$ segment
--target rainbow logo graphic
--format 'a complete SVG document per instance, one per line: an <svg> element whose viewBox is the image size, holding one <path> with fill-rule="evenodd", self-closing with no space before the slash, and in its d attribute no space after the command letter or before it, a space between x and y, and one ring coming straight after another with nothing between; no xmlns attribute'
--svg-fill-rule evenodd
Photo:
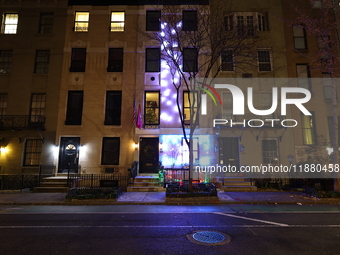
<svg viewBox="0 0 340 255"><path fill-rule="evenodd" d="M213 87L209 85L204 83L198 82L198 83L203 85L203 87L199 87L199 89L205 92L207 94L202 94L201 97L201 113L202 115L206 115L207 113L207 95L209 95L212 99L216 107L217 105L216 97L218 100L220 105L222 105L223 104L220 96L217 92Z"/></svg>

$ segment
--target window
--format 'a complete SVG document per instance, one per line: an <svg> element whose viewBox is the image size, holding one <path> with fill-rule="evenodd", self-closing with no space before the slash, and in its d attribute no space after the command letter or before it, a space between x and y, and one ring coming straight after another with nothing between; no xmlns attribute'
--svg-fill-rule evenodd
<svg viewBox="0 0 340 255"><path fill-rule="evenodd" d="M47 74L49 69L49 63L50 51L48 50L37 50L36 53L35 65L35 69L34 72L36 73L43 74Z"/></svg>
<svg viewBox="0 0 340 255"><path fill-rule="evenodd" d="M330 59L331 55L331 41L330 36L318 36L318 43L320 52L320 56L322 60Z"/></svg>
<svg viewBox="0 0 340 255"><path fill-rule="evenodd" d="M192 140L192 144L191 148L193 153L193 156L194 164L198 164L199 156L199 138L197 137L193 137ZM189 148L184 138L181 139L182 157L182 164L189 164L189 152L190 154Z"/></svg>
<svg viewBox="0 0 340 255"><path fill-rule="evenodd" d="M160 49L158 48L147 48L146 51L146 64L145 71L148 72L159 72L160 70Z"/></svg>
<svg viewBox="0 0 340 255"><path fill-rule="evenodd" d="M262 142L262 162L263 164L278 165L279 163L278 144L277 139L263 139Z"/></svg>
<svg viewBox="0 0 340 255"><path fill-rule="evenodd" d="M332 79L329 73L322 73L323 78L322 79L323 86L324 90L324 98L327 100L331 100L332 98L332 82L334 82L336 81Z"/></svg>
<svg viewBox="0 0 340 255"><path fill-rule="evenodd" d="M198 117L197 112L197 93L195 92L184 91L183 94L183 115L184 123L188 125L195 122L195 118L197 118ZM191 119L191 112L193 115L194 119ZM191 111L192 109L193 111L193 112Z"/></svg>
<svg viewBox="0 0 340 255"><path fill-rule="evenodd" d="M24 166L39 166L39 165L41 162L42 142L42 140L40 139L27 139L25 144L24 161Z"/></svg>
<svg viewBox="0 0 340 255"><path fill-rule="evenodd" d="M123 70L123 54L124 56L123 48L111 48L109 49L108 66L107 71L110 72L122 72Z"/></svg>
<svg viewBox="0 0 340 255"><path fill-rule="evenodd" d="M334 137L333 130L334 130L333 127L333 118L332 116L328 116L327 119L328 123L328 127L329 135L332 148L333 146ZM338 144L340 144L340 130L338 127ZM339 120L340 122L340 117L338 117L338 123L340 123Z"/></svg>
<svg viewBox="0 0 340 255"><path fill-rule="evenodd" d="M69 91L68 94L68 100L67 105L66 118L65 125L81 125L82 123L83 100L83 91Z"/></svg>
<svg viewBox="0 0 340 255"><path fill-rule="evenodd" d="M161 11L157 11L157 10L155 11L147 11L146 14L146 31L160 31L160 25L161 15Z"/></svg>
<svg viewBox="0 0 340 255"><path fill-rule="evenodd" d="M119 165L120 144L120 138L118 137L103 137L102 148L102 160L101 164L104 165Z"/></svg>
<svg viewBox="0 0 340 255"><path fill-rule="evenodd" d="M304 49L307 49L307 45L306 32L304 27L302 26L304 25L295 25L293 26L293 30L294 48L298 50Z"/></svg>
<svg viewBox="0 0 340 255"><path fill-rule="evenodd" d="M232 31L234 28L234 17L233 15L229 15L225 17L224 20L225 30L228 31Z"/></svg>
<svg viewBox="0 0 340 255"><path fill-rule="evenodd" d="M8 94L4 93L0 94L0 116L3 116L7 114L7 108Z"/></svg>
<svg viewBox="0 0 340 255"><path fill-rule="evenodd" d="M223 91L222 94L222 103L223 101L222 110L222 118L225 119L234 119L233 116L233 97L231 93L229 92Z"/></svg>
<svg viewBox="0 0 340 255"><path fill-rule="evenodd" d="M73 48L72 51L71 59L71 63L70 72L85 72L86 60L86 48Z"/></svg>
<svg viewBox="0 0 340 255"><path fill-rule="evenodd" d="M32 94L31 97L30 117L30 122L42 122L42 116L45 116L46 98L46 94L41 93L37 94Z"/></svg>
<svg viewBox="0 0 340 255"><path fill-rule="evenodd" d="M124 31L125 21L125 13L123 12L111 12L111 32L120 32Z"/></svg>
<svg viewBox="0 0 340 255"><path fill-rule="evenodd" d="M89 12L76 12L75 15L75 24L74 31L79 32L86 32L88 31L89 23Z"/></svg>
<svg viewBox="0 0 340 255"><path fill-rule="evenodd" d="M122 92L120 91L107 91L106 96L106 101L105 118L104 125L121 125L121 112L122 96Z"/></svg>
<svg viewBox="0 0 340 255"><path fill-rule="evenodd" d="M303 115L303 114L301 115L302 121L302 126L303 140L303 144L306 145L312 145L316 144L315 137L315 130L314 119L313 115L309 116L310 115ZM314 114L313 112L312 114Z"/></svg>
<svg viewBox="0 0 340 255"><path fill-rule="evenodd" d="M224 23L226 32L227 31L231 31L235 29L236 29L236 31L239 36L253 36L257 35L256 31L268 31L269 29L267 15L265 14L254 12L239 12L232 15L228 15L224 17Z"/></svg>
<svg viewBox="0 0 340 255"><path fill-rule="evenodd" d="M270 50L258 50L258 57L259 71L270 71L272 70L271 63L271 57Z"/></svg>
<svg viewBox="0 0 340 255"><path fill-rule="evenodd" d="M197 11L191 10L189 11L183 11L182 14L182 31L197 31Z"/></svg>
<svg viewBox="0 0 340 255"><path fill-rule="evenodd" d="M16 13L8 13L3 15L3 19L2 24L1 33L6 34L16 34L17 32L18 18L18 14Z"/></svg>
<svg viewBox="0 0 340 255"><path fill-rule="evenodd" d="M159 105L160 92L158 91L147 91L149 92L145 92L144 116L145 120L144 121L145 125L159 125L160 113L160 103Z"/></svg>
<svg viewBox="0 0 340 255"><path fill-rule="evenodd" d="M183 51L183 71L186 72L197 72L198 70L198 62L197 64L198 57L198 53L196 48L184 48Z"/></svg>
<svg viewBox="0 0 340 255"><path fill-rule="evenodd" d="M311 90L310 77L310 68L308 64L298 64L296 65L298 86L303 88Z"/></svg>
<svg viewBox="0 0 340 255"><path fill-rule="evenodd" d="M40 16L39 33L44 34L50 34L53 30L54 18L53 13L41 13Z"/></svg>
<svg viewBox="0 0 340 255"><path fill-rule="evenodd" d="M222 52L221 59L221 71L234 71L234 62L233 51L231 50L226 50Z"/></svg>
<svg viewBox="0 0 340 255"><path fill-rule="evenodd" d="M4 51L0 51L0 74L7 74L11 73L12 57L13 53L12 50L2 50Z"/></svg>

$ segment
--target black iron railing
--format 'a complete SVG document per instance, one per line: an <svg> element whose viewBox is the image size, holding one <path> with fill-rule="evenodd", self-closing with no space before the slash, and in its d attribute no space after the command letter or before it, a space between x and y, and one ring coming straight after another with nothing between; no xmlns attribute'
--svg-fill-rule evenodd
<svg viewBox="0 0 340 255"><path fill-rule="evenodd" d="M131 177L129 173L100 174L77 174L69 173L67 179L69 186L75 189L102 189L117 188L121 187L123 191L126 191Z"/></svg>
<svg viewBox="0 0 340 255"><path fill-rule="evenodd" d="M19 175L1 174L0 177L0 190L27 190L32 191L35 186L36 188L39 184L39 175Z"/></svg>
<svg viewBox="0 0 340 255"><path fill-rule="evenodd" d="M33 116L27 115L4 115L0 116L0 130L9 129L35 129L44 130L45 128L45 123L46 117L42 116L36 116L38 115Z"/></svg>

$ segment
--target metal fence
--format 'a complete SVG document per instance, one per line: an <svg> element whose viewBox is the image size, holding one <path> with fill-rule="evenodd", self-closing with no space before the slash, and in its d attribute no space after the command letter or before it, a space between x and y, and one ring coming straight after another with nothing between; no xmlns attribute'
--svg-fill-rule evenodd
<svg viewBox="0 0 340 255"><path fill-rule="evenodd" d="M103 189L116 188L121 187L123 191L126 191L128 184L132 182L132 176L128 173L123 174L119 173L115 173L113 174L69 174L67 180L69 186L75 189Z"/></svg>
<svg viewBox="0 0 340 255"><path fill-rule="evenodd" d="M1 174L0 177L0 190L27 190L25 189L32 191L35 186L36 188L39 184L39 175L19 175Z"/></svg>

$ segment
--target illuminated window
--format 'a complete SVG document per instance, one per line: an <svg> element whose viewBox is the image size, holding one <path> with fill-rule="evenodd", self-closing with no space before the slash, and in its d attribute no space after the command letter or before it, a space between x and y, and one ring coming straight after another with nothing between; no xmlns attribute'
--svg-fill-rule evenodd
<svg viewBox="0 0 340 255"><path fill-rule="evenodd" d="M81 125L82 123L83 100L83 91L69 91L68 93L68 97L66 114L66 118L65 125Z"/></svg>
<svg viewBox="0 0 340 255"><path fill-rule="evenodd" d="M197 64L198 58L198 53L196 48L183 48L183 71L186 72L197 72L198 70L198 62Z"/></svg>
<svg viewBox="0 0 340 255"><path fill-rule="evenodd" d="M146 14L146 31L160 31L160 25L161 15L161 11L157 11L157 10L155 11L147 11Z"/></svg>
<svg viewBox="0 0 340 255"><path fill-rule="evenodd" d="M18 18L18 14L14 13L9 14L9 13L3 15L2 27L1 32L4 34L16 34L17 32Z"/></svg>
<svg viewBox="0 0 340 255"><path fill-rule="evenodd" d="M298 86L303 88L308 89L311 91L311 86L309 77L310 79L311 77L310 72L310 68L308 64L297 64L296 66L297 76Z"/></svg>
<svg viewBox="0 0 340 255"><path fill-rule="evenodd" d="M42 118L41 117L45 116L46 98L46 94L42 93L35 93L31 95L31 99L30 116L30 122L42 122Z"/></svg>
<svg viewBox="0 0 340 255"><path fill-rule="evenodd" d="M278 143L277 139L263 139L262 142L262 162L263 164L278 165L279 163L278 144Z"/></svg>
<svg viewBox="0 0 340 255"><path fill-rule="evenodd" d="M270 71L272 70L271 61L271 57L270 50L258 50L258 65L259 71Z"/></svg>
<svg viewBox="0 0 340 255"><path fill-rule="evenodd" d="M145 59L146 61L145 66L145 72L159 72L160 70L160 48L146 48L146 54Z"/></svg>
<svg viewBox="0 0 340 255"><path fill-rule="evenodd" d="M189 152L190 154L189 148L184 138L183 137L181 141L182 155L182 164L189 164ZM192 142L193 143L191 148L193 152L193 158L194 164L197 164L199 159L199 138L197 137L193 137Z"/></svg>
<svg viewBox="0 0 340 255"><path fill-rule="evenodd" d="M197 112L197 93L190 92L188 91L184 91L183 94L183 111L184 123L188 125L191 123L191 113L192 113L194 118L193 121L194 122L196 116ZM192 111L193 109L193 113Z"/></svg>
<svg viewBox="0 0 340 255"><path fill-rule="evenodd" d="M182 30L185 31L197 31L197 11L193 10L189 10L187 11L183 11L182 14Z"/></svg>
<svg viewBox="0 0 340 255"><path fill-rule="evenodd" d="M36 53L35 68L34 72L36 73L43 74L47 74L49 69L49 63L50 51L48 50L37 50Z"/></svg>
<svg viewBox="0 0 340 255"><path fill-rule="evenodd" d="M221 71L234 71L234 60L233 51L231 50L225 50L222 52L221 59Z"/></svg>
<svg viewBox="0 0 340 255"><path fill-rule="evenodd" d="M306 49L307 49L307 41L305 28L301 25L294 25L293 28L293 34L294 44L294 48L299 50Z"/></svg>
<svg viewBox="0 0 340 255"><path fill-rule="evenodd" d="M120 91L107 91L106 96L106 101L105 118L104 125L121 125L121 112L122 96L122 92Z"/></svg>
<svg viewBox="0 0 340 255"><path fill-rule="evenodd" d="M109 49L108 66L107 71L110 72L122 72L123 70L123 54L124 56L123 48L111 48Z"/></svg>
<svg viewBox="0 0 340 255"><path fill-rule="evenodd" d="M111 12L111 32L120 32L124 31L125 21L125 13L123 12Z"/></svg>
<svg viewBox="0 0 340 255"><path fill-rule="evenodd" d="M39 32L39 33L44 34L48 34L52 32L53 30L54 18L53 13L41 13L40 17Z"/></svg>
<svg viewBox="0 0 340 255"><path fill-rule="evenodd" d="M303 140L303 144L306 145L312 145L316 144L315 137L315 128L314 119L313 115L309 116L310 115L304 115L302 114L301 116L302 120L302 124Z"/></svg>
<svg viewBox="0 0 340 255"><path fill-rule="evenodd" d="M72 51L71 59L71 63L70 72L85 72L86 62L86 48L73 48Z"/></svg>
<svg viewBox="0 0 340 255"><path fill-rule="evenodd" d="M13 53L12 50L2 50L4 51L0 51L0 74L7 74L11 73L12 57Z"/></svg>
<svg viewBox="0 0 340 255"><path fill-rule="evenodd" d="M158 91L147 91L149 92L145 92L144 115L144 123L147 125L159 125L160 113L160 103L159 105L160 92Z"/></svg>
<svg viewBox="0 0 340 255"><path fill-rule="evenodd" d="M120 144L120 138L118 137L103 137L102 148L102 157L101 164L104 165L119 165Z"/></svg>
<svg viewBox="0 0 340 255"><path fill-rule="evenodd" d="M76 12L75 15L75 24L74 31L79 32L86 32L88 31L89 23L89 12Z"/></svg>
<svg viewBox="0 0 340 255"><path fill-rule="evenodd" d="M25 143L24 160L23 166L39 166L41 162L42 142L42 140L40 139L27 139Z"/></svg>

